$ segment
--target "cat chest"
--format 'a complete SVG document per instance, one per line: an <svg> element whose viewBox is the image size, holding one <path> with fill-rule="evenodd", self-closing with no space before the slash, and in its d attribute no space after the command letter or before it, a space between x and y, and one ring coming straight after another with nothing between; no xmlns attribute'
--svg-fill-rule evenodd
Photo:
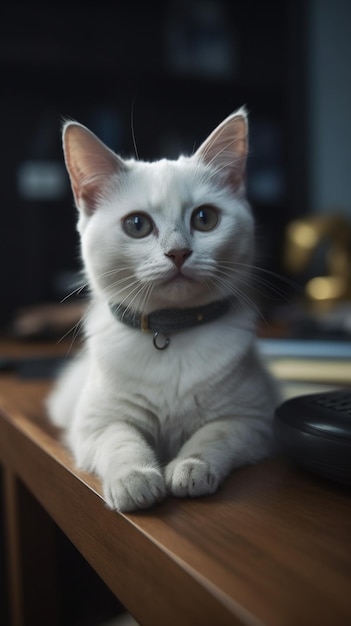
<svg viewBox="0 0 351 626"><path fill-rule="evenodd" d="M161 460L166 461L174 456L186 440L205 423L210 420L210 413L208 405L204 398L200 398L199 392L190 391L186 394L181 396L174 396L172 400L169 397L162 402L160 397L158 406L155 407L157 428L154 432L154 444Z"/></svg>
<svg viewBox="0 0 351 626"><path fill-rule="evenodd" d="M102 385L112 391L114 398L118 398L117 404L127 403L131 412L142 420L144 415L150 435L159 438L178 437L187 437L203 424L222 415L227 414L235 399L235 386L233 382L233 357L220 346L201 341L189 341L189 337L174 337L169 348L160 352L154 348L149 336L132 331L104 342L104 351L96 350L94 362L99 364L98 368Z"/></svg>
<svg viewBox="0 0 351 626"><path fill-rule="evenodd" d="M151 442L165 454L172 453L202 425L211 419L218 411L218 398L212 385L203 380L196 380L187 373L180 374L174 371L165 379L161 376L152 376L149 369L147 378L138 375L134 369L134 373L126 376L126 372L116 375L114 386L114 393L120 412L129 415L134 423L150 438Z"/></svg>

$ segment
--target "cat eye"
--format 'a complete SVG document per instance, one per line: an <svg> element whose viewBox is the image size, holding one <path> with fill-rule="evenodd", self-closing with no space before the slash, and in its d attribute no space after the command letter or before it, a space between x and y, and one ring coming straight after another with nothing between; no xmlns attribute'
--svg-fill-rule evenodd
<svg viewBox="0 0 351 626"><path fill-rule="evenodd" d="M124 218L123 222L123 226L125 233L131 237L136 238L143 238L149 235L154 229L154 225L150 217L145 214L141 213L137 213L135 214L131 214Z"/></svg>
<svg viewBox="0 0 351 626"><path fill-rule="evenodd" d="M193 211L191 219L191 224L193 228L199 231L209 231L213 229L217 226L219 218L218 211L213 207L208 205L199 207Z"/></svg>

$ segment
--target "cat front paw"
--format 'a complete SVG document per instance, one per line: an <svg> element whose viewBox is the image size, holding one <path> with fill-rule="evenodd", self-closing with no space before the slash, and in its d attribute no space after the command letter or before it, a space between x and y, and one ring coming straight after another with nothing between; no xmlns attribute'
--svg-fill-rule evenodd
<svg viewBox="0 0 351 626"><path fill-rule="evenodd" d="M219 477L210 467L209 462L197 457L191 457L186 459L175 459L167 465L165 474L166 480L166 484L169 490L174 496L181 497L195 497L213 494L217 489L220 481Z"/></svg>
<svg viewBox="0 0 351 626"><path fill-rule="evenodd" d="M122 512L129 512L150 507L165 498L166 492L166 488L163 476L156 468L134 468L121 475L103 479L103 491L105 499L109 508Z"/></svg>

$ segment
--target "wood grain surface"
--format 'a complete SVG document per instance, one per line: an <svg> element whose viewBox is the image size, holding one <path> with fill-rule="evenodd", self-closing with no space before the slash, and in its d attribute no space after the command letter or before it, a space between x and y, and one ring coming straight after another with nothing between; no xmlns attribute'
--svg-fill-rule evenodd
<svg viewBox="0 0 351 626"><path fill-rule="evenodd" d="M292 468L282 459L276 458L235 471L215 496L193 500L169 499L151 510L127 515L118 514L107 509L102 497L99 480L91 475L77 471L68 452L60 442L59 433L47 422L43 400L50 388L50 381L22 381L12 374L0 376L0 459L4 468L23 483L48 514L37 527L48 525L47 518L55 521L125 606L144 626L179 625L229 626L265 624L269 626L348 626L351 622L351 493L349 489L338 486ZM51 571L48 580L55 580ZM32 531L30 540L35 543Z"/></svg>

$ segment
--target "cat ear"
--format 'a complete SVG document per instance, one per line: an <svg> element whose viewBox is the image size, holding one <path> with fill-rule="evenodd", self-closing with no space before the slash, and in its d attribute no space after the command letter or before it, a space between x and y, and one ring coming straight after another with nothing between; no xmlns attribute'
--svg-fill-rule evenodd
<svg viewBox="0 0 351 626"><path fill-rule="evenodd" d="M67 122L63 129L63 144L66 166L69 174L77 208L88 214L93 213L106 188L112 175L120 173L125 167L123 161L116 155L87 128L75 122Z"/></svg>
<svg viewBox="0 0 351 626"><path fill-rule="evenodd" d="M245 175L246 161L248 149L248 132L247 113L245 108L242 107L224 120L210 135L200 147L194 155L202 160L206 164L214 168L216 174L236 191L245 184Z"/></svg>

